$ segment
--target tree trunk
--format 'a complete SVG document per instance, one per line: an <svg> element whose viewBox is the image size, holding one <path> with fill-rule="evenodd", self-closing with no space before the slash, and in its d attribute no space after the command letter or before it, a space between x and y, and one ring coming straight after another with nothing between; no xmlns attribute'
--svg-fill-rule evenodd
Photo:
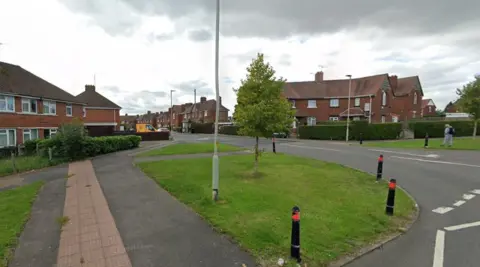
<svg viewBox="0 0 480 267"><path fill-rule="evenodd" d="M254 168L254 172L257 173L258 169L258 165L259 149L258 151L259 147L259 137L257 136L256 135L255 151L255 157Z"/></svg>
<svg viewBox="0 0 480 267"><path fill-rule="evenodd" d="M474 123L473 138L474 140L476 138L477 132L477 126L478 120L475 120Z"/></svg>

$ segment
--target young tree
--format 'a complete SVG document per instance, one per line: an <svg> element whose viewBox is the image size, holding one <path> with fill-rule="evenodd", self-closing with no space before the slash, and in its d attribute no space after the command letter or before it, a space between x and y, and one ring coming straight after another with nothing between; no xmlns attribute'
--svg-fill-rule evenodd
<svg viewBox="0 0 480 267"><path fill-rule="evenodd" d="M477 132L477 125L480 118L480 75L476 75L475 80L468 83L464 85L462 89L457 89L457 95L460 97L458 102L460 109L464 112L469 113L473 118L474 122L474 126L473 137L475 139Z"/></svg>
<svg viewBox="0 0 480 267"><path fill-rule="evenodd" d="M276 78L274 70L269 63L265 62L264 55L259 53L247 69L246 79L241 81L241 85L238 89L234 90L237 95L237 103L233 117L235 122L239 129L238 134L255 137L256 141L255 146L255 172L258 172L259 144L259 137L272 137L273 133L290 129L294 118L294 113L289 102L282 96L285 80L281 78Z"/></svg>

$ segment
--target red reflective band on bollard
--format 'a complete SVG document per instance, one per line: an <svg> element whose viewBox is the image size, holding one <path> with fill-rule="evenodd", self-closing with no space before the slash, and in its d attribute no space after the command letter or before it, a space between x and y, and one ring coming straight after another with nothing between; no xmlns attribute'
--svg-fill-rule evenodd
<svg viewBox="0 0 480 267"><path fill-rule="evenodd" d="M381 155L378 159L379 162L383 162L383 155Z"/></svg>
<svg viewBox="0 0 480 267"><path fill-rule="evenodd" d="M300 214L301 213L297 212L296 213L292 215L292 220L295 221L300 221Z"/></svg>
<svg viewBox="0 0 480 267"><path fill-rule="evenodd" d="M389 189L396 189L396 183L392 182L390 182L389 185Z"/></svg>

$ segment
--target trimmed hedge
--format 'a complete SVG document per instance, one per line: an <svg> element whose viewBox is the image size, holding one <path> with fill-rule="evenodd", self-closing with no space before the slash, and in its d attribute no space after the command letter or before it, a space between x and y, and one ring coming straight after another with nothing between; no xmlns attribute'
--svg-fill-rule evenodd
<svg viewBox="0 0 480 267"><path fill-rule="evenodd" d="M304 139L330 140L345 140L346 136L346 125L320 125L318 126L302 126L298 128L299 138Z"/></svg>
<svg viewBox="0 0 480 267"><path fill-rule="evenodd" d="M219 128L219 132L220 134L231 135L238 135L238 127L233 125L226 125Z"/></svg>
<svg viewBox="0 0 480 267"><path fill-rule="evenodd" d="M197 133L210 134L214 133L214 123L192 123L191 125L192 133Z"/></svg>
<svg viewBox="0 0 480 267"><path fill-rule="evenodd" d="M409 123L409 128L414 132L415 138L424 138L428 132L429 137L435 138L440 137L444 137L445 124L451 125L455 130L455 136L473 136L474 122L470 120L466 121L440 121L418 122L413 122ZM477 135L480 135L480 131L477 131Z"/></svg>

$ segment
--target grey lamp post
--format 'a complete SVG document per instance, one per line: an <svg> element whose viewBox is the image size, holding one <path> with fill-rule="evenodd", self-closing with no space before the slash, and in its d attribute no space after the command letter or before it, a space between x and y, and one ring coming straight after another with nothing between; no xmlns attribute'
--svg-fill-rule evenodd
<svg viewBox="0 0 480 267"><path fill-rule="evenodd" d="M212 173L212 197L214 201L218 201L219 191L219 169L218 146L218 132L219 110L220 106L219 99L219 51L220 13L220 0L216 0L216 23L215 46L215 79L216 101L215 128L214 131L214 153L212 161L213 168Z"/></svg>
<svg viewBox="0 0 480 267"><path fill-rule="evenodd" d="M350 107L351 89L351 85L352 75L347 75L345 76L349 78L348 101L347 114L347 119L346 136L346 142L350 141L349 140L349 132L350 114Z"/></svg>

